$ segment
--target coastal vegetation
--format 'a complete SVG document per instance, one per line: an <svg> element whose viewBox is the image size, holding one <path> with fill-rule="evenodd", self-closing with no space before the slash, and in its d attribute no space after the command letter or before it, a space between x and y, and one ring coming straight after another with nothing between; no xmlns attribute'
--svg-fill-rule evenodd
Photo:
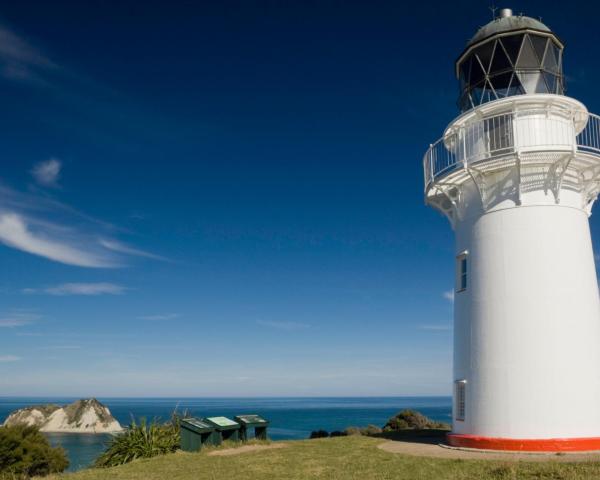
<svg viewBox="0 0 600 480"><path fill-rule="evenodd" d="M385 439L356 435L342 437L280 442L286 447L249 451L235 455L214 455L214 449L207 449L197 453L178 452L149 459L140 459L127 464L107 469L88 469L73 474L52 476L51 480L103 480L108 478L118 480L212 480L230 478L243 478L247 480L281 479L290 480L314 479L319 480L462 480L471 479L512 480L516 479L537 480L543 479L572 480L600 478L600 463L591 462L573 463L559 463L551 459L546 462L520 462L489 460L464 460L421 457L387 452L377 448Z"/></svg>
<svg viewBox="0 0 600 480"><path fill-rule="evenodd" d="M0 478L11 478L18 479L33 476L41 476L64 471L68 467L69 463L64 450L59 447L52 447L47 439L36 426L17 425L0 427Z"/></svg>
<svg viewBox="0 0 600 480"><path fill-rule="evenodd" d="M112 437L108 444L105 452L95 462L95 467L107 467L125 464L136 459L147 458L174 452L180 448L180 432L179 417L174 413L170 421L166 423L160 423L157 418L149 422L142 418L139 423L132 419L131 423L123 432Z"/></svg>
<svg viewBox="0 0 600 480"><path fill-rule="evenodd" d="M366 427L355 427L351 426L342 431L335 431L329 432L325 430L320 430L312 431L309 437L311 439L334 437L353 435L359 435L374 436L379 434L383 431L380 427L373 425L369 425Z"/></svg>
<svg viewBox="0 0 600 480"><path fill-rule="evenodd" d="M343 431L347 435L359 435L374 436L382 433L382 429L375 425L370 424L365 427L348 427Z"/></svg>
<svg viewBox="0 0 600 480"><path fill-rule="evenodd" d="M353 435L378 436L383 433L396 432L407 432L412 433L417 432L421 432L425 433L439 431L450 431L450 424L435 421L414 410L406 409L401 411L389 419L383 428L373 425L369 425L365 427L358 427L352 426L348 427L343 431L334 431L330 433L325 430L318 430L311 432L309 439L311 439Z"/></svg>
<svg viewBox="0 0 600 480"><path fill-rule="evenodd" d="M391 432L407 430L434 430L438 429L443 430L450 430L450 425L442 422L437 422L414 410L407 409L402 411L390 418L383 428L383 432Z"/></svg>

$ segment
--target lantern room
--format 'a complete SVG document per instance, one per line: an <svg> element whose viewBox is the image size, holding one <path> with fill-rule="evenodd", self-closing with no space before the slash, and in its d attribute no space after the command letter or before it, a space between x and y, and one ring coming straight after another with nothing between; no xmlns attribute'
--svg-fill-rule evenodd
<svg viewBox="0 0 600 480"><path fill-rule="evenodd" d="M503 9L498 17L480 29L470 41L456 63L456 73L460 83L459 108L463 112L487 102L515 95L542 93L564 94L564 81L562 71L562 62L563 44L549 28L539 21L529 17L513 15L511 9Z"/></svg>

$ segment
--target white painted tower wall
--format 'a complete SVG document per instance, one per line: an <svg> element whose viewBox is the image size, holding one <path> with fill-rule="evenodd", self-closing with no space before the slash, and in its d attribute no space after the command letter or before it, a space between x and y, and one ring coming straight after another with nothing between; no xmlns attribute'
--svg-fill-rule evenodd
<svg viewBox="0 0 600 480"><path fill-rule="evenodd" d="M577 146L577 136L589 122L588 112L582 104L570 98L556 95L526 95L488 103L459 117L447 128L443 146L464 163L457 171L433 182L427 193L427 201L448 216L456 232L456 256L467 255L467 288L461 292L458 278L455 298L454 355L454 381L464 383L464 419L456 419L461 416L455 389L453 433L497 438L530 439L600 437L600 302L588 218L597 193L598 179L598 153L586 154ZM494 152L489 134L497 135ZM503 134L494 130L500 124Z"/></svg>
<svg viewBox="0 0 600 480"><path fill-rule="evenodd" d="M597 436L600 429L600 306L587 213L580 206L580 194L564 195L561 205L545 205L535 201L536 193L524 195L522 206L499 205L487 212L476 212L456 224L456 253L468 251L468 285L466 290L455 294L454 379L466 379L465 420L454 422L453 432L503 438L563 438Z"/></svg>

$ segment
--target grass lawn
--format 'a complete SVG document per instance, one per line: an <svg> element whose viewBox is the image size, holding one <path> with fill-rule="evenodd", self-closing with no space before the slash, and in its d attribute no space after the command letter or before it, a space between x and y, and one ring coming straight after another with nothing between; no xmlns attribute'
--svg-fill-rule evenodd
<svg viewBox="0 0 600 480"><path fill-rule="evenodd" d="M437 459L388 453L375 447L385 440L369 437L352 436L314 440L287 441L288 447L284 448L258 451L228 456L208 456L207 452L195 453L181 452L151 459L135 461L126 465L105 469L90 469L71 474L45 477L54 480L90 480L101 479L130 480L221 480L239 478L246 480L287 479L333 479L346 480L350 479L373 480L394 479L427 480L450 479L558 479L563 480L600 478L600 463L558 463L550 461L545 463L535 463L500 461Z"/></svg>

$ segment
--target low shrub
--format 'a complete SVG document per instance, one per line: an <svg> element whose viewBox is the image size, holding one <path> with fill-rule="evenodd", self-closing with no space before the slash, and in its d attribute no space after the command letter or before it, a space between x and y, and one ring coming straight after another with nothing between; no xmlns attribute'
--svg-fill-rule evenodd
<svg viewBox="0 0 600 480"><path fill-rule="evenodd" d="M347 435L345 431L332 431L329 436L332 437L340 437L345 436Z"/></svg>
<svg viewBox="0 0 600 480"><path fill-rule="evenodd" d="M360 429L360 433L363 435L368 436L374 436L382 433L382 429L375 425L371 425L371 424L366 427Z"/></svg>
<svg viewBox="0 0 600 480"><path fill-rule="evenodd" d="M309 438L312 439L322 438L326 438L329 437L329 433L327 431L323 430L319 430L315 431L312 431Z"/></svg>
<svg viewBox="0 0 600 480"><path fill-rule="evenodd" d="M375 425L370 424L366 427L356 427L354 426L348 427L344 430L344 434L348 436L357 435L371 436L375 436L382 433L382 429Z"/></svg>
<svg viewBox="0 0 600 480"><path fill-rule="evenodd" d="M362 433L360 428L359 427L351 426L349 427L347 427L344 431L347 436L357 435L361 435Z"/></svg>
<svg viewBox="0 0 600 480"><path fill-rule="evenodd" d="M95 463L95 467L109 467L124 464L139 458L148 458L174 452L180 447L180 431L179 418L175 413L170 422L160 423L156 418L149 423L143 418L138 424L134 419L124 432L116 435L109 441L106 451L99 456Z"/></svg>
<svg viewBox="0 0 600 480"><path fill-rule="evenodd" d="M441 429L449 429L449 425L442 422L438 422L434 421L417 411L411 410L404 410L390 418L383 428L385 432L408 430Z"/></svg>
<svg viewBox="0 0 600 480"><path fill-rule="evenodd" d="M34 426L16 425L12 426L0 427L0 477L25 478L32 476L42 476L63 471L70 465L65 452L61 447L52 447L46 437Z"/></svg>

